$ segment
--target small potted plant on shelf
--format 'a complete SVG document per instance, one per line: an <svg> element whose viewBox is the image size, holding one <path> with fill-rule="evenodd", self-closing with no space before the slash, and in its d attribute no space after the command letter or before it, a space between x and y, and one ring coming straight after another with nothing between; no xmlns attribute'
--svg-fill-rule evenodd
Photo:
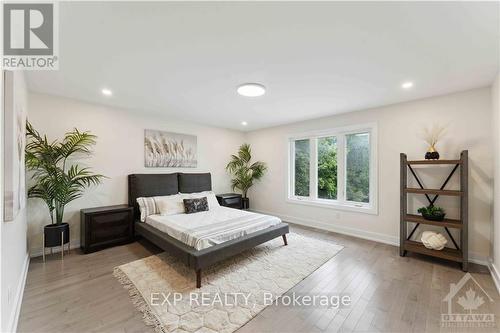
<svg viewBox="0 0 500 333"><path fill-rule="evenodd" d="M226 168L234 177L231 181L232 190L237 189L242 190L242 199L243 209L249 209L249 200L247 196L248 189L255 183L253 182L262 178L267 168L264 162L256 161L258 162L251 163L251 149L249 144L242 144L239 149L237 155L231 155L231 161L227 164Z"/></svg>
<svg viewBox="0 0 500 333"><path fill-rule="evenodd" d="M50 247L61 246L68 243L70 239L69 224L64 222L64 209L68 203L82 196L85 189L90 186L99 184L104 176L91 173L89 168L81 167L74 163L73 157L91 154L91 148L96 142L96 136L86 132L81 132L75 128L73 131L67 133L62 141L48 141L46 135L41 135L28 121L26 125L27 136L26 155L26 168L32 172L31 178L33 184L28 191L28 197L42 199L48 207L51 223L44 226L44 247Z"/></svg>
<svg viewBox="0 0 500 333"><path fill-rule="evenodd" d="M443 208L437 206L429 205L431 206L423 207L419 208L418 211L423 217L424 219L434 221L443 221L446 215Z"/></svg>

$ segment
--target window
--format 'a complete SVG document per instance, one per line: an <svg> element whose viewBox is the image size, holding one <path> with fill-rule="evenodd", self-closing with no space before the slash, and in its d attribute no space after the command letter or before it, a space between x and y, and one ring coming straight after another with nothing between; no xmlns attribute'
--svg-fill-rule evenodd
<svg viewBox="0 0 500 333"><path fill-rule="evenodd" d="M304 140L296 140L295 143L295 190L294 192L296 196L309 196L310 178L310 143L308 139Z"/></svg>
<svg viewBox="0 0 500 333"><path fill-rule="evenodd" d="M337 150L336 137L333 136L329 137L318 138L317 142L318 146L318 170L317 174L318 182L318 198L327 199L337 199Z"/></svg>
<svg viewBox="0 0 500 333"><path fill-rule="evenodd" d="M376 128L374 124L314 132L290 138L290 159L288 200L295 203L324 206L333 208L360 211L377 214L376 179L377 175L376 166Z"/></svg>
<svg viewBox="0 0 500 333"><path fill-rule="evenodd" d="M349 134L345 136L346 140L346 146L345 150L346 158L346 198L348 201L368 203L369 201L369 182L370 154L369 133L359 133L355 134Z"/></svg>

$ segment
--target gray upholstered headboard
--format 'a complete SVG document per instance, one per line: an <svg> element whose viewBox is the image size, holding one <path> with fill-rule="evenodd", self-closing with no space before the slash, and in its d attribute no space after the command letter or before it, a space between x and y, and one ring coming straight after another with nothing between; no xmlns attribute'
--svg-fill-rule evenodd
<svg viewBox="0 0 500 333"><path fill-rule="evenodd" d="M170 174L132 174L128 176L128 205L134 207L134 216L137 220L140 214L136 199L139 197L146 197L170 195L180 193L190 193L208 191L212 189L211 182L211 177L210 173L172 173Z"/></svg>

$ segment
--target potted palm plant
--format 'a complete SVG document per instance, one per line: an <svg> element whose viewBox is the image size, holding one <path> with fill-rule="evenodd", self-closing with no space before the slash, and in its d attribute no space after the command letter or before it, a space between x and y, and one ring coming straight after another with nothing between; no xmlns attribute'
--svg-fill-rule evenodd
<svg viewBox="0 0 500 333"><path fill-rule="evenodd" d="M85 189L90 186L99 184L104 176L91 173L90 169L72 163L72 158L78 155L91 155L91 148L96 142L96 136L86 132L81 132L76 128L65 134L63 141L48 141L47 137L39 134L28 121L26 127L27 144L26 149L26 168L32 172L31 179L33 184L28 190L28 197L42 199L47 205L52 224L44 226L44 247L53 247L68 243L70 239L69 224L64 222L64 209L68 203L82 196Z"/></svg>
<svg viewBox="0 0 500 333"><path fill-rule="evenodd" d="M253 182L262 178L267 168L264 162L256 161L258 162L251 163L251 149L249 144L242 144L240 147L236 155L231 155L231 159L225 169L232 174L233 178L231 181L232 188L233 190L238 189L242 192L242 197L243 209L249 209L249 200L247 196L248 189L255 183Z"/></svg>

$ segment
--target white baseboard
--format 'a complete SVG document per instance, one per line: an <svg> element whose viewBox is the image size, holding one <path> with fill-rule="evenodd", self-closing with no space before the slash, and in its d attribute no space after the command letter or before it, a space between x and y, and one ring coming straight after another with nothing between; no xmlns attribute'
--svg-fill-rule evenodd
<svg viewBox="0 0 500 333"><path fill-rule="evenodd" d="M385 234L362 230L334 224L319 222L314 220L285 215L272 212L259 210L253 210L256 212L264 214L276 216L287 222L300 225L312 227L324 230L368 240L395 246L399 246L399 237ZM489 266L489 258L469 252L469 262L487 266Z"/></svg>
<svg viewBox="0 0 500 333"><path fill-rule="evenodd" d="M30 257L33 258L42 256L43 252L42 253L42 249L32 249L30 253ZM77 242L71 242L70 247L71 250L80 248L80 243L79 241ZM53 253L59 253L61 252L61 248L60 246L58 247L54 247L53 249ZM46 250L46 255L47 257L49 251ZM65 245L65 251L67 251L67 245Z"/></svg>
<svg viewBox="0 0 500 333"><path fill-rule="evenodd" d="M471 263L473 263L489 267L489 263L490 261L489 257L481 256L483 255L478 255L477 253L471 252L469 251L468 261Z"/></svg>
<svg viewBox="0 0 500 333"><path fill-rule="evenodd" d="M276 216L280 218L284 221L292 223L316 228L364 239L378 242L390 245L399 246L399 237L373 232L338 225L315 221L315 220L300 218L286 215L278 214L277 213L259 210L254 211L264 214Z"/></svg>
<svg viewBox="0 0 500 333"><path fill-rule="evenodd" d="M492 278L495 284L497 290L500 295L500 272L493 262L494 261L490 259L488 267L490 271Z"/></svg>
<svg viewBox="0 0 500 333"><path fill-rule="evenodd" d="M26 281L29 265L30 257L27 253L23 265L23 270L16 289L15 298L12 300L13 310L9 319L7 328L7 332L16 332L21 308L22 302Z"/></svg>

